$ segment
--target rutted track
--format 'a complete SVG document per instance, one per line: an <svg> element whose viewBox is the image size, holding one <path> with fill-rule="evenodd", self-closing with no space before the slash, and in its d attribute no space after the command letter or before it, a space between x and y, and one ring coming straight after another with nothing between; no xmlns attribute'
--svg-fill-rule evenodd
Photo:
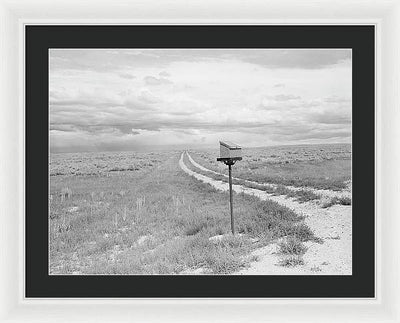
<svg viewBox="0 0 400 323"><path fill-rule="evenodd" d="M313 230L316 235L324 240L324 244L310 243L306 243L308 250L304 257L305 265L292 268L284 268L276 265L280 258L275 253L276 249L276 245L270 245L253 252L261 258L259 262L252 263L251 267L238 273L239 274L287 274L308 275L312 274L327 275L351 275L352 271L351 265L352 261L352 250L351 246L352 236L351 206L335 205L326 209L320 208L318 204L314 202L310 202L300 203L291 198L271 195L264 191L259 190L240 185L232 185L233 192L247 194L256 196L263 200L269 199L294 210L297 213L305 216L305 223ZM216 180L190 170L183 162L184 153L182 153L179 162L181 169L186 173L205 183L212 185L215 188L222 191L228 191L228 184L224 182Z"/></svg>
<svg viewBox="0 0 400 323"><path fill-rule="evenodd" d="M332 198L333 197L351 197L351 192L347 191L348 190L338 191L324 190L305 187L286 186L284 187L290 190L295 191L305 190L304 189L311 191L316 194L326 197ZM192 165L201 170L226 177L228 177L228 175L217 172L209 169L199 164L192 158L188 152L186 152L188 158ZM235 177L233 179L244 181L245 183L252 184L267 186L274 188L278 186L278 185L270 183L260 183Z"/></svg>

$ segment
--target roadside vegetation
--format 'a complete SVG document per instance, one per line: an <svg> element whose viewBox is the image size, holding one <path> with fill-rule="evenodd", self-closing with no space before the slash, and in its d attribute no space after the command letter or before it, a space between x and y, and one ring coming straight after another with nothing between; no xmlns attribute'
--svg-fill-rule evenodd
<svg viewBox="0 0 400 323"><path fill-rule="evenodd" d="M277 147L255 148L243 149L244 159L235 166L235 176L260 183L269 183L288 186L307 187L318 189L325 189L339 191L345 189L347 185L347 181L351 180L351 146L348 144L336 144L334 145L283 146ZM227 172L223 164L216 161L215 159L219 152L215 150L193 151L190 152L193 159L200 164L209 169L226 174Z"/></svg>
<svg viewBox="0 0 400 323"><path fill-rule="evenodd" d="M334 205L338 204L343 205L351 205L352 203L351 199L347 197L335 197L327 200L321 201L321 207L323 208L327 208Z"/></svg>
<svg viewBox="0 0 400 323"><path fill-rule="evenodd" d="M279 253L281 255L281 259L278 264L284 267L293 267L301 265L304 265L303 255L306 253L307 249L303 243L302 240L295 236L289 236L284 239L278 243Z"/></svg>
<svg viewBox="0 0 400 323"><path fill-rule="evenodd" d="M288 189L285 185L281 184L276 184L272 182L268 182L275 185L270 185L259 182L254 182L253 179L244 179L239 177L247 175L240 174L235 166L233 176L236 177L232 181L233 184L240 185L259 190L264 191L275 196L280 195L284 195L292 198L301 203L315 200L319 200L323 197L321 195L314 192L310 189ZM192 165L186 155L185 157L185 164L192 170L198 173L209 177L219 181L228 182L228 177L223 174L224 173L218 174L202 170ZM347 205L351 205L351 198L345 197L334 197L323 203L324 207L328 207L336 204ZM194 159L193 155L196 153L192 153L191 156ZM237 166L240 162L236 164Z"/></svg>
<svg viewBox="0 0 400 323"><path fill-rule="evenodd" d="M320 199L320 195L316 194L310 190L291 190L282 185L273 186L269 185L255 183L243 179L233 178L232 183L236 185L240 185L259 190L264 191L275 196L280 195L285 195L291 197L300 202L303 202ZM184 158L185 165L191 170L216 180L222 181L228 183L228 177L221 174L217 174L199 169L192 164L190 162L186 154L185 153ZM234 178L238 175L234 174Z"/></svg>
<svg viewBox="0 0 400 323"><path fill-rule="evenodd" d="M242 194L235 194L235 221L238 234L233 237L230 233L229 199L227 193L218 191L207 184L202 183L180 171L178 164L180 153L176 153L160 159L151 166L144 166L136 171L123 171L109 176L106 171L97 176L87 175L55 175L50 177L49 223L50 245L50 274L176 274L189 273L199 268L210 274L229 274L247 266L252 258L248 256L254 249L282 239L291 239L302 242L310 240L321 242L304 222L304 218L291 210L272 201L261 201L255 197ZM213 239L219 235L221 239Z"/></svg>
<svg viewBox="0 0 400 323"><path fill-rule="evenodd" d="M52 153L50 161L50 176L65 176L69 175L78 176L110 176L126 172L139 172L151 168L160 164L161 162L168 154L164 152L143 153L131 152L102 152L98 153L92 152L86 152L82 153L61 153L63 154Z"/></svg>

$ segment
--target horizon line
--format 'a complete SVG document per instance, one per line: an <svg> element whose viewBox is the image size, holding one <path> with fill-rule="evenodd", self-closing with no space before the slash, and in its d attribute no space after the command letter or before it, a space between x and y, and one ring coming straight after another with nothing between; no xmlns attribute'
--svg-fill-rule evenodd
<svg viewBox="0 0 400 323"><path fill-rule="evenodd" d="M154 145L148 148L150 149L142 148L138 149L112 150L99 150L65 151L56 151L56 152L49 150L49 155L54 154L62 154L85 153L110 153L115 152L113 153L124 152L132 152L147 153L160 151L173 150L191 150L195 149L191 147L179 148L178 147L174 148L174 145L158 146ZM252 149L274 147L301 146L312 146L335 145L352 145L352 142L333 142L329 143L311 143L289 144L266 145L264 146L241 146L242 149ZM199 145L199 149L218 149L219 146L217 145L213 148L211 148L215 146L207 145L202 145L204 146ZM177 146L184 146L182 145L175 145Z"/></svg>

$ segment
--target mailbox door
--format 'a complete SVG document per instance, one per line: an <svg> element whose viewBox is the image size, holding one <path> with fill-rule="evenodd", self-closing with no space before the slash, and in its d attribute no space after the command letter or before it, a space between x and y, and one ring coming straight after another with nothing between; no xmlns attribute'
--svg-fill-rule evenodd
<svg viewBox="0 0 400 323"><path fill-rule="evenodd" d="M231 158L230 149L222 145L220 145L220 157L223 158Z"/></svg>
<svg viewBox="0 0 400 323"><path fill-rule="evenodd" d="M242 149L234 149L230 150L230 157L233 158L238 157L242 157L241 150Z"/></svg>

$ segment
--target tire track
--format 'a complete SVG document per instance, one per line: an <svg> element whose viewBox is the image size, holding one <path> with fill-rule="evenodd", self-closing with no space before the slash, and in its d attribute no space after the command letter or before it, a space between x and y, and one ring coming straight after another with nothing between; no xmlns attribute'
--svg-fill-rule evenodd
<svg viewBox="0 0 400 323"><path fill-rule="evenodd" d="M254 254L260 257L260 261L251 264L251 268L240 271L236 274L287 274L310 275L352 275L352 219L351 206L335 205L326 209L322 209L314 202L308 202L300 203L291 198L283 196L275 196L263 191L239 185L233 184L231 189L237 193L241 193L256 196L262 200L272 200L291 209L298 214L305 216L305 223L314 231L315 235L323 239L325 243L319 244L312 242L305 242L308 250L304 256L305 265L292 268L285 268L276 265L280 258L276 255L276 245L272 244L255 251ZM228 183L222 182L197 173L189 169L183 161L184 153L182 153L179 161L179 165L184 172L203 182L208 184L221 191L227 191L229 188Z"/></svg>
<svg viewBox="0 0 400 323"><path fill-rule="evenodd" d="M307 190L324 197L332 198L335 197L347 197L351 198L351 192L345 191L346 190L340 191L324 190L307 187L299 187L282 185L286 188L292 191L296 191ZM217 172L209 169L201 165L194 160L186 150L187 156L192 165L201 170L208 172L228 178L228 175ZM244 181L245 183L258 185L267 186L273 188L279 187L277 184L267 183L260 183L253 181L248 180L235 177L231 177L234 179Z"/></svg>

